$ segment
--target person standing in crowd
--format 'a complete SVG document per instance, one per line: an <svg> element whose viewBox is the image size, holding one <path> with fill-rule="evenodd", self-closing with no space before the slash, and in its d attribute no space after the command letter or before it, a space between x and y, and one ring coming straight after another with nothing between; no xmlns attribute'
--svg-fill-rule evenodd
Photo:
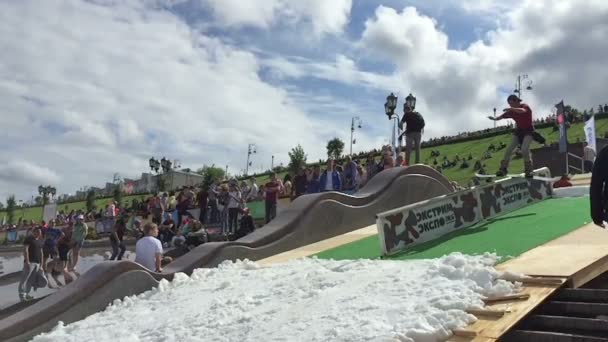
<svg viewBox="0 0 608 342"><path fill-rule="evenodd" d="M375 160L373 153L370 153L367 158L366 172L367 176L367 180L370 180L378 171L378 166Z"/></svg>
<svg viewBox="0 0 608 342"><path fill-rule="evenodd" d="M73 222L69 222L63 230L63 235L57 243L58 255L61 262L65 281L68 283L72 277L68 274L69 262L69 253L72 248Z"/></svg>
<svg viewBox="0 0 608 342"><path fill-rule="evenodd" d="M294 195L292 199L295 199L306 193L307 189L307 177L305 174L304 168L299 168L297 174L294 178Z"/></svg>
<svg viewBox="0 0 608 342"><path fill-rule="evenodd" d="M126 229L126 224L123 218L119 218L114 225L111 233L109 238L112 250L113 251L110 260L121 260L126 250L126 246L124 244L123 239Z"/></svg>
<svg viewBox="0 0 608 342"><path fill-rule="evenodd" d="M204 186L203 185L197 195L197 201L200 212L199 213L199 221L203 224L207 223L207 209L209 204L208 193L208 187Z"/></svg>
<svg viewBox="0 0 608 342"><path fill-rule="evenodd" d="M511 144L507 148L499 169L496 174L498 177L506 176L508 172L508 167L514 150L519 146L524 160L524 169L525 177L529 178L533 178L533 172L532 161L530 151L530 146L533 140L534 129L531 108L526 104L522 102L517 95L510 95L507 100L510 107L503 109L504 113L497 118L489 117L492 120L500 120L510 118L515 121L516 127L513 133Z"/></svg>
<svg viewBox="0 0 608 342"><path fill-rule="evenodd" d="M136 246L136 255L135 262L138 263L150 271L155 272L162 272L162 262L163 248L160 241L156 238L158 234L158 226L153 223L146 223L143 228L145 236L137 241Z"/></svg>
<svg viewBox="0 0 608 342"><path fill-rule="evenodd" d="M400 123L402 128L404 123L406 127L404 132L406 145L405 163L410 166L410 158L412 150L413 148L415 152L415 162L417 165L420 161L421 145L422 133L425 126L425 120L419 112L414 111L415 108L409 106L407 102L404 105L404 114Z"/></svg>
<svg viewBox="0 0 608 342"><path fill-rule="evenodd" d="M292 196L293 189L293 185L291 180L291 176L290 174L286 174L283 180L283 190L282 195L287 196L291 198Z"/></svg>
<svg viewBox="0 0 608 342"><path fill-rule="evenodd" d="M21 301L25 301L33 299L33 298L30 294L32 286L31 287L30 277L35 276L40 271L43 254L43 247L42 232L40 228L34 228L31 235L27 236L24 242L23 257L24 255L24 263L21 278L18 287L19 296Z"/></svg>
<svg viewBox="0 0 608 342"><path fill-rule="evenodd" d="M348 191L352 191L356 188L357 170L357 164L352 160L351 156L347 156L344 165L344 184L343 189Z"/></svg>
<svg viewBox="0 0 608 342"><path fill-rule="evenodd" d="M162 222L163 214L164 214L164 210L161 199L158 194L155 194L153 198L152 198L150 202L150 206L149 210L152 215L152 222L159 224Z"/></svg>
<svg viewBox="0 0 608 342"><path fill-rule="evenodd" d="M340 173L335 170L336 165L335 160L329 159L327 163L327 168L320 177L319 184L320 182L320 189L322 192L331 191L341 191L342 187L341 181L341 177Z"/></svg>
<svg viewBox="0 0 608 342"><path fill-rule="evenodd" d="M51 219L48 224L47 228L44 235L43 257L42 268L46 271L44 272L50 273L46 266L49 259L58 259L58 254L59 254L57 246L59 239L63 237L64 233L59 229L55 227L55 221Z"/></svg>
<svg viewBox="0 0 608 342"><path fill-rule="evenodd" d="M605 146L600 152L594 163L590 188L590 200L591 216L595 224L601 227L604 227L604 221L608 221L608 146Z"/></svg>
<svg viewBox="0 0 608 342"><path fill-rule="evenodd" d="M308 194L319 193L321 190L319 181L321 172L320 171L320 166L316 165L312 171L310 173L309 178L307 178L307 192Z"/></svg>
<svg viewBox="0 0 608 342"><path fill-rule="evenodd" d="M264 187L265 191L265 220L267 224L276 217L276 213L279 191L280 193L280 185L277 179L277 174L273 172L271 175L270 181L266 183Z"/></svg>
<svg viewBox="0 0 608 342"><path fill-rule="evenodd" d="M367 180L367 176L364 169L363 169L362 165L358 165L357 167L357 171L356 186L356 190L358 190L366 184Z"/></svg>
<svg viewBox="0 0 608 342"><path fill-rule="evenodd" d="M584 166L585 172L591 172L593 169L593 165L596 157L596 153L592 147L587 143L585 143L584 146Z"/></svg>
<svg viewBox="0 0 608 342"><path fill-rule="evenodd" d="M210 187L208 193L208 197L210 212L210 216L209 223L217 223L218 221L218 207L219 181L215 181Z"/></svg>
<svg viewBox="0 0 608 342"><path fill-rule="evenodd" d="M228 202L228 235L234 235L238 227L238 216L242 202L242 196L240 191L236 184L230 184L228 193L229 197Z"/></svg>
<svg viewBox="0 0 608 342"><path fill-rule="evenodd" d="M256 181L255 177L251 177L250 180L249 190L246 196L246 200L247 202L256 201L258 198L258 193L259 189L257 183L256 185Z"/></svg>
<svg viewBox="0 0 608 342"><path fill-rule="evenodd" d="M79 259L81 250L83 246L88 233L88 227L84 220L84 216L81 214L76 217L76 222L74 225L72 237L73 241L73 251L72 255L73 259L69 271L75 271L75 267L77 266Z"/></svg>

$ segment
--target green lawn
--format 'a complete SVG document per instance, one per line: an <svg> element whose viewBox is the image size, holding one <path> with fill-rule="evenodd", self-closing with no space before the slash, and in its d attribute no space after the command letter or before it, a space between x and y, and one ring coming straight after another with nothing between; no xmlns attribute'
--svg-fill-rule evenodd
<svg viewBox="0 0 608 342"><path fill-rule="evenodd" d="M405 253L397 254L389 258L398 260L436 258L454 252L460 252L473 255L488 252L494 252L503 257L503 261L511 257L515 257L529 250L574 230L585 224L589 221L589 199L585 197L577 198L550 199L529 206L472 227L449 234L427 243L412 247ZM327 259L377 259L381 256L379 239L376 235L319 253L317 257Z"/></svg>
<svg viewBox="0 0 608 342"><path fill-rule="evenodd" d="M43 213L42 207L38 206L38 207L21 208L17 208L15 212L15 222L20 218L28 220L41 221ZM62 210L69 213L71 210L75 210L86 209L86 201L79 201L81 202L76 202L64 204L58 204L58 210ZM139 202L144 198L150 195L133 195L131 196L123 196L123 204L130 206L132 200L136 198ZM113 198L100 198L95 200L97 210L106 206L107 204ZM0 211L0 223L6 212Z"/></svg>

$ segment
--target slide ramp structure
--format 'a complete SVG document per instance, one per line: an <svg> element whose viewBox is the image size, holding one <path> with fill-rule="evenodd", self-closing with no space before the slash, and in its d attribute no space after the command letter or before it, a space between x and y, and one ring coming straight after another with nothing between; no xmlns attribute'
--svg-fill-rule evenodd
<svg viewBox="0 0 608 342"><path fill-rule="evenodd" d="M149 272L137 264L129 261L100 263L89 270L76 281L57 292L0 320L0 341L23 341L53 328L60 321L66 324L77 321L104 309L114 300L141 293L153 288L163 279L172 280L176 272L190 274L195 268L214 267L227 260L245 259L258 260L350 232L374 224L377 213L454 192L452 184L442 175L433 169L423 165L415 165L410 167L385 170L370 180L363 188L353 195L331 192L307 195L298 198L271 223L241 239L230 242L215 242L203 244L168 265L162 273Z"/></svg>

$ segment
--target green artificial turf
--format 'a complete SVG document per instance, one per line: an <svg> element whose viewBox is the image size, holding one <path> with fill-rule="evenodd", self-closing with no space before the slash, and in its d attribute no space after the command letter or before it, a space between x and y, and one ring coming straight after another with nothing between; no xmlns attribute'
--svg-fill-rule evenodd
<svg viewBox="0 0 608 342"><path fill-rule="evenodd" d="M454 252L460 252L473 255L488 252L493 252L503 257L504 261L572 231L589 222L589 201L588 197L575 198L551 199L531 205L469 228L449 234L438 239L411 248L407 251L390 257L397 260L435 258ZM317 257L327 259L357 259L362 258L375 259L381 256L378 236L376 235L319 253Z"/></svg>

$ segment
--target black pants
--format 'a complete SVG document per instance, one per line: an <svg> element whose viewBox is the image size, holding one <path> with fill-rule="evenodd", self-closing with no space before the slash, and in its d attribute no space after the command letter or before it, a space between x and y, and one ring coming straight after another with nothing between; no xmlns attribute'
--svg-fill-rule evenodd
<svg viewBox="0 0 608 342"><path fill-rule="evenodd" d="M117 241L110 239L111 245L113 251L110 260L121 260L126 250L126 246L125 246L123 241Z"/></svg>
<svg viewBox="0 0 608 342"><path fill-rule="evenodd" d="M275 201L268 201L268 199L265 203L265 211L266 223L268 223L273 219L276 217L277 202Z"/></svg>
<svg viewBox="0 0 608 342"><path fill-rule="evenodd" d="M236 231L238 227L238 218L239 208L228 208L228 230L230 234L234 234Z"/></svg>
<svg viewBox="0 0 608 342"><path fill-rule="evenodd" d="M199 221L203 224L207 223L206 221L207 211L207 207L205 206L204 208L200 208Z"/></svg>
<svg viewBox="0 0 608 342"><path fill-rule="evenodd" d="M209 200L210 214L210 218L209 223L217 223L219 220L219 213L217 207L217 200L215 199L211 200Z"/></svg>

